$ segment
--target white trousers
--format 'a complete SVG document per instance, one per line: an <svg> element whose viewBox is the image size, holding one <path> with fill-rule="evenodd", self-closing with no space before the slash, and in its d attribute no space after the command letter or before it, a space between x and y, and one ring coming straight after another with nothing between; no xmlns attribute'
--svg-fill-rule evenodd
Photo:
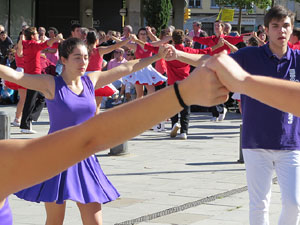
<svg viewBox="0 0 300 225"><path fill-rule="evenodd" d="M275 168L281 193L282 209L278 224L279 225L298 225L300 217L300 151L273 150L255 149L243 149L243 153L246 169L249 196L250 220L250 225L269 225L269 209L271 194L272 176Z"/></svg>

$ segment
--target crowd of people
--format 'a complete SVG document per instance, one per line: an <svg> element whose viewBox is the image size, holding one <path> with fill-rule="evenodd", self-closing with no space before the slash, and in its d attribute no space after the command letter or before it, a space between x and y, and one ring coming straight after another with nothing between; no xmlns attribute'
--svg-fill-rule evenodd
<svg viewBox="0 0 300 225"><path fill-rule="evenodd" d="M299 107L295 102L300 94L299 87L300 71L298 67L300 60L299 46L300 30L294 27L295 14L280 6L274 6L265 16L264 25L259 26L257 31L240 35L231 30L231 24L218 21L214 23L214 35L209 36L201 28L201 22L193 22L193 29L189 32L169 26L157 38L155 29L148 27L139 29L136 36L129 24L123 28L123 35L112 30L107 33L75 25L71 26L71 37L64 39L55 27L48 28L48 38L45 28L23 27L15 46L5 32L4 27L0 25L0 47L4 66L0 66L0 78L2 78L2 90L17 90L20 95L15 118L12 125L19 126L23 134L36 133L32 128L32 120L37 120L46 100L49 113L50 126L49 135L35 140L0 141L0 163L5 166L0 172L1 185L0 190L0 224L12 225L12 218L6 196L13 193L21 199L36 202L44 202L47 215L46 225L63 224L67 199L75 201L80 211L83 224L102 224L102 204L116 199L120 195L104 174L96 157L92 153L114 146L169 118L173 121L169 137L176 138L179 129L181 139L187 139L190 111L190 106L195 104L210 107L212 114L212 121L224 121L227 110L224 106L230 90L240 100L243 122L242 145L246 169L250 203L250 225L268 225L272 173L275 168L282 195L282 211L278 225L298 225L300 218L300 177L298 173L300 166ZM102 98L116 94L118 88L120 93L114 104L123 100L132 101L132 90L135 89L137 100L104 112L99 113ZM10 174L15 174L15 179L11 179ZM97 136L101 132L101 141ZM79 128L85 132L78 132Z"/></svg>

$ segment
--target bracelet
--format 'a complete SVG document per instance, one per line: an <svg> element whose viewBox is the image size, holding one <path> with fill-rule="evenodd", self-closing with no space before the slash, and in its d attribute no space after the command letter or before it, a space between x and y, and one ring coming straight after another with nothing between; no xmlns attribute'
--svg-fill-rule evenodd
<svg viewBox="0 0 300 225"><path fill-rule="evenodd" d="M179 91L178 84L176 81L173 86L174 86L175 93L179 103L184 109L188 107L184 102L181 96Z"/></svg>

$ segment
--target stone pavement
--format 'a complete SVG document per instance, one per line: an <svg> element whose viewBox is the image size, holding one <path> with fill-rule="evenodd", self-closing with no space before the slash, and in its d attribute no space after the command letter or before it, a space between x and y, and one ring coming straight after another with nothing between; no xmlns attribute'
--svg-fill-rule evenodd
<svg viewBox="0 0 300 225"><path fill-rule="evenodd" d="M188 140L169 139L170 123L166 125L168 131L162 132L147 131L128 142L129 154L124 156L109 156L107 151L99 152L97 156L105 173L121 194L120 198L113 202L103 205L103 224L107 225L120 224L163 225L223 225L248 224L248 198L244 165L236 162L239 156L239 129L241 121L239 114L231 113L227 114L225 121L216 123L209 121L210 113L192 113ZM13 212L15 225L44 225L45 213L43 204L27 202L11 196L10 201ZM33 128L40 133L33 135L20 134L18 128L11 128L11 138L31 138L46 134L49 127L47 110L45 109L42 114L40 121L33 124ZM276 224L280 213L280 199L279 188L275 180L272 193L272 203L270 211L270 224ZM66 213L65 224L76 225L82 224L78 210L74 202L68 201ZM14 107L8 106L1 106L0 111L8 112L13 119Z"/></svg>

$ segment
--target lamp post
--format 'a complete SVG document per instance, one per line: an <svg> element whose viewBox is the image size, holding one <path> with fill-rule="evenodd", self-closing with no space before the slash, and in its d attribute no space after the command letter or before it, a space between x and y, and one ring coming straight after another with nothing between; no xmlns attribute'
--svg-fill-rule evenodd
<svg viewBox="0 0 300 225"><path fill-rule="evenodd" d="M121 8L119 12L122 17L122 29L125 25L125 16L127 16L127 8Z"/></svg>

